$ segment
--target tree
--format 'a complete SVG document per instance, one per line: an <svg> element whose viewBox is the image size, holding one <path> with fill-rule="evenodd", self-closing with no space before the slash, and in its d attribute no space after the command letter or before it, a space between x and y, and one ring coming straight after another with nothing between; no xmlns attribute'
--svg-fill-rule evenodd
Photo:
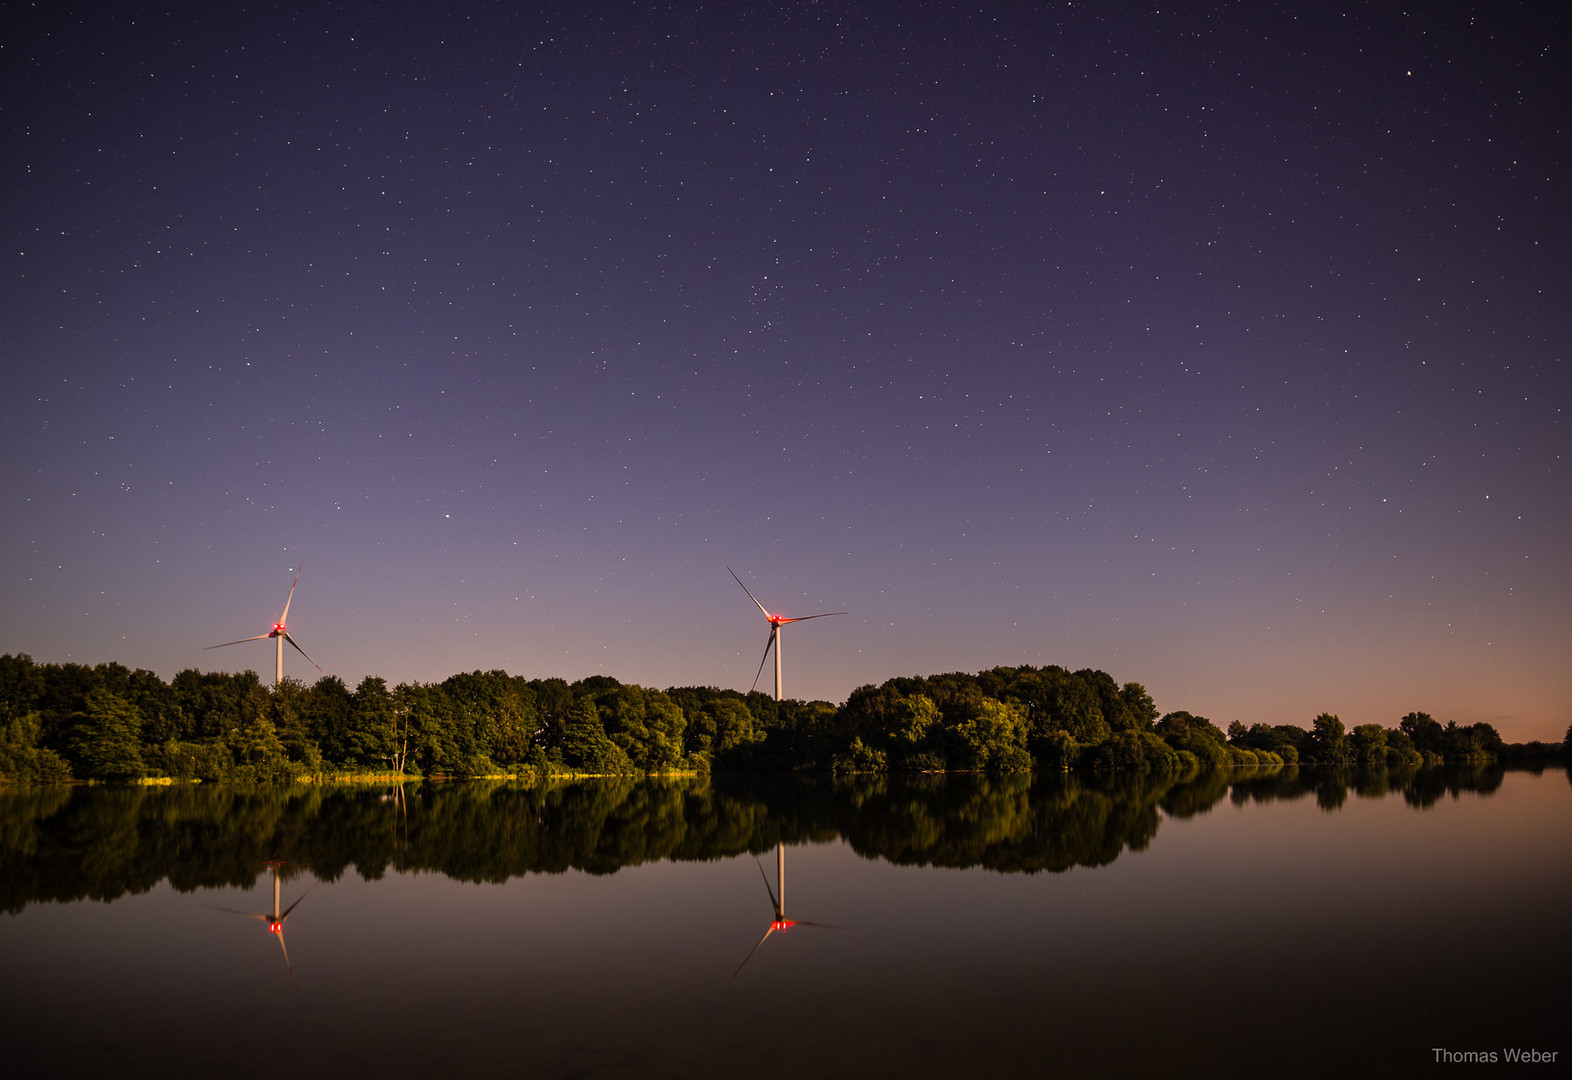
<svg viewBox="0 0 1572 1080"><path fill-rule="evenodd" d="M508 680L495 702L495 743L491 752L498 764L515 765L531 760L535 747L535 736L542 723L536 695L525 680L517 678Z"/></svg>
<svg viewBox="0 0 1572 1080"><path fill-rule="evenodd" d="M1207 718L1193 715L1185 711L1177 711L1165 715L1156 724L1154 732L1176 750L1192 753L1199 763L1210 768L1224 767L1231 764L1224 733Z"/></svg>
<svg viewBox="0 0 1572 1080"><path fill-rule="evenodd" d="M491 769L493 762L505 759L522 760L527 754L533 734L534 719L520 697L530 693L528 684L515 679L502 670L451 675L440 686L451 704L455 739L475 761L472 769ZM531 726L527 734L520 729L525 723Z"/></svg>
<svg viewBox="0 0 1572 1080"><path fill-rule="evenodd" d="M549 751L559 746L563 726L573 705L573 693L566 681L558 677L541 680L532 680L528 685L535 696L539 717L537 729L533 741L535 745Z"/></svg>
<svg viewBox="0 0 1572 1080"><path fill-rule="evenodd" d="M1144 725L1128 715L1125 699L1119 687L1109 674L1097 669L1082 669L1073 676L1085 688L1084 692L1096 705L1087 711L1079 725L1064 728L1079 742L1094 742L1104 740L1113 730L1130 730Z"/></svg>
<svg viewBox="0 0 1572 1080"><path fill-rule="evenodd" d="M1384 764L1387 756L1387 731L1378 724L1365 724L1356 726L1349 739L1349 747L1352 757L1360 763L1369 764Z"/></svg>
<svg viewBox="0 0 1572 1080"><path fill-rule="evenodd" d="M831 768L835 774L865 774L884 773L887 768L887 759L884 753L867 747L860 738L855 738L844 754L837 755L833 758Z"/></svg>
<svg viewBox="0 0 1572 1080"><path fill-rule="evenodd" d="M408 759L413 760L424 775L443 774L465 774L471 766L467 735L455 721L453 704L440 685L416 683L401 684L394 692L401 719L407 722Z"/></svg>
<svg viewBox="0 0 1572 1080"><path fill-rule="evenodd" d="M681 709L664 693L597 676L596 681L586 680L575 686L576 698L587 697L595 702L603 728L612 742L620 747L635 767L647 771L658 771L676 764L683 756L683 736L687 721Z"/></svg>
<svg viewBox="0 0 1572 1080"><path fill-rule="evenodd" d="M266 783L287 783L295 778L295 771L291 766L287 752L272 721L265 716L259 716L250 722L233 730L227 742L232 757L237 767L238 779Z"/></svg>
<svg viewBox="0 0 1572 1080"><path fill-rule="evenodd" d="M840 713L843 740L848 738L862 742L867 751L883 754L898 766L930 749L930 735L941 728L941 713L934 700L924 693L907 693L893 680L879 687L865 686L853 691ZM859 766L858 771L869 771Z"/></svg>
<svg viewBox="0 0 1572 1080"><path fill-rule="evenodd" d="M353 708L352 694L346 684L337 675L324 675L301 697L300 714L306 731L320 748L323 757L336 764L344 764L350 755L348 747L350 720Z"/></svg>
<svg viewBox="0 0 1572 1080"><path fill-rule="evenodd" d="M37 712L12 718L8 723L0 716L0 782L13 783L62 783L71 780L70 768L56 752L36 746L40 724Z"/></svg>
<svg viewBox="0 0 1572 1080"><path fill-rule="evenodd" d="M365 676L350 698L348 716L342 743L343 763L366 765L386 761L393 765L395 772L402 770L402 760L395 761L395 701L381 677Z"/></svg>
<svg viewBox="0 0 1572 1080"><path fill-rule="evenodd" d="M1476 751L1483 753L1487 757L1493 758L1499 755L1504 745L1502 738L1494 727L1487 722L1477 722L1471 726L1471 742Z"/></svg>
<svg viewBox="0 0 1572 1080"><path fill-rule="evenodd" d="M632 765L624 751L606 735L593 699L587 698L575 703L564 726L562 743L560 747L562 763L570 768L587 773L604 774L633 772Z"/></svg>
<svg viewBox="0 0 1572 1080"><path fill-rule="evenodd" d="M678 766L684 755L686 715L664 692L649 691L645 700L647 741L645 747L645 766L653 771Z"/></svg>
<svg viewBox="0 0 1572 1080"><path fill-rule="evenodd" d="M1125 707L1119 699L1112 679L1104 673L1088 669L1074 674L1066 673L1054 675L1050 680L1047 708L1051 718L1046 725L1046 731L1063 731L1080 743L1101 742L1113 729L1104 706L1114 711L1114 721L1124 730Z"/></svg>
<svg viewBox="0 0 1572 1080"><path fill-rule="evenodd" d="M189 739L191 734L188 721L180 708L172 687L162 681L156 673L145 669L138 669L128 673L121 696L136 708L142 722L142 743L148 747L172 739Z"/></svg>
<svg viewBox="0 0 1572 1080"><path fill-rule="evenodd" d="M137 779L146 774L140 748L141 720L134 707L116 694L106 689L96 689L88 694L82 716L74 726L74 748L80 774L86 778L119 781Z"/></svg>
<svg viewBox="0 0 1572 1080"><path fill-rule="evenodd" d="M1386 748L1386 759L1389 764L1419 765L1423 763L1423 757L1416 749L1410 736L1400 728L1385 730Z"/></svg>
<svg viewBox="0 0 1572 1080"><path fill-rule="evenodd" d="M35 713L44 689L44 672L27 654L4 654L0 659L0 723L7 723L24 716Z"/></svg>
<svg viewBox="0 0 1572 1080"><path fill-rule="evenodd" d="M269 697L267 716L289 760L301 763L311 772L320 768L322 756L306 713L310 691L297 679L285 677Z"/></svg>
<svg viewBox="0 0 1572 1080"><path fill-rule="evenodd" d="M689 715L686 731L688 751L719 756L738 748L750 744L756 740L754 717L741 700L734 696L722 696L700 705L698 716Z"/></svg>
<svg viewBox="0 0 1572 1080"><path fill-rule="evenodd" d="M1093 768L1099 771L1130 771L1139 772L1173 770L1180 766L1181 760L1178 752L1151 730L1120 731L1088 751L1085 760Z"/></svg>
<svg viewBox="0 0 1572 1080"><path fill-rule="evenodd" d="M1125 706L1127 722L1138 728L1148 728L1157 720L1159 713L1151 697L1142 684L1133 682L1126 682L1119 693Z"/></svg>
<svg viewBox="0 0 1572 1080"><path fill-rule="evenodd" d="M1403 717L1399 724L1399 729L1409 736L1415 749L1424 755L1440 758L1444 756L1445 748L1444 729L1429 714L1422 712L1411 712Z"/></svg>
<svg viewBox="0 0 1572 1080"><path fill-rule="evenodd" d="M951 760L960 767L1005 772L1030 770L1032 762L1026 750L1027 723L1024 711L1018 706L979 696L964 709L959 720L949 731L953 748Z"/></svg>
<svg viewBox="0 0 1572 1080"><path fill-rule="evenodd" d="M1344 725L1336 715L1323 713L1317 716L1313 722L1308 742L1309 755L1312 760L1325 764L1346 764L1353 759Z"/></svg>

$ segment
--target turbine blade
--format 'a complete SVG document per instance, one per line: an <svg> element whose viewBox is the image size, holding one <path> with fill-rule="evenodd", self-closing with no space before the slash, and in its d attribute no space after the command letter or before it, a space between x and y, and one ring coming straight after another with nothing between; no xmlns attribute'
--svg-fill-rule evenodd
<svg viewBox="0 0 1572 1080"><path fill-rule="evenodd" d="M297 568L296 575L293 582L282 613L278 621L281 624L287 624L287 617L293 594L298 583L300 569Z"/></svg>
<svg viewBox="0 0 1572 1080"><path fill-rule="evenodd" d="M728 566L728 571L738 583L767 619L771 618L770 613L763 606L753 595L741 581L739 577Z"/></svg>
<svg viewBox="0 0 1572 1080"><path fill-rule="evenodd" d="M793 920L793 926L802 926L818 928L837 929L850 929L849 927L832 924L824 924L802 920Z"/></svg>
<svg viewBox="0 0 1572 1080"><path fill-rule="evenodd" d="M782 619L782 623L790 623L831 616L848 614L850 612L833 612L831 613L823 613L814 615Z"/></svg>
<svg viewBox="0 0 1572 1080"><path fill-rule="evenodd" d="M210 910L239 915L264 921L269 921L269 917L265 915L261 914L211 905L202 905Z"/></svg>
<svg viewBox="0 0 1572 1080"><path fill-rule="evenodd" d="M281 928L276 935L279 941L287 969L293 982L292 964L290 962L284 940L284 936Z"/></svg>
<svg viewBox="0 0 1572 1080"><path fill-rule="evenodd" d="M775 645L778 631L778 627L772 625L771 629L760 665L753 684L750 688L750 694L756 688L759 677L761 677L764 666L769 656L771 647Z"/></svg>
<svg viewBox="0 0 1572 1080"><path fill-rule="evenodd" d="M764 870L761 863L756 859L756 863L759 867L767 892L770 895L772 910L775 914L775 919L783 919L784 916L774 892L771 888L768 881L767 875Z"/></svg>
<svg viewBox="0 0 1572 1080"><path fill-rule="evenodd" d="M774 923L772 922L770 926L745 958L733 974L732 978L735 979L757 951L774 931Z"/></svg>
<svg viewBox="0 0 1572 1080"><path fill-rule="evenodd" d="M266 639L272 636L271 634L263 634L252 637L205 647L204 650L213 649L256 640L261 640Z"/></svg>
<svg viewBox="0 0 1572 1080"><path fill-rule="evenodd" d="M304 893L280 915L279 919L280 925L288 918L290 914L298 905L316 886L314 883L311 888Z"/></svg>
<svg viewBox="0 0 1572 1080"><path fill-rule="evenodd" d="M316 667L319 672L323 670L293 639L286 631L281 636L303 656Z"/></svg>

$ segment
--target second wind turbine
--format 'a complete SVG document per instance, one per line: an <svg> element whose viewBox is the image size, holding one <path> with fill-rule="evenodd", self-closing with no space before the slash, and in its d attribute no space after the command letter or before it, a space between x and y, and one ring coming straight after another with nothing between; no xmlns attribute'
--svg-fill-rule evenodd
<svg viewBox="0 0 1572 1080"><path fill-rule="evenodd" d="M836 612L797 617L786 617L782 615L770 613L753 595L741 581L739 577L728 566L728 571L765 616L771 627L770 633L758 672L755 677L754 688L773 647L775 659L774 697L777 702L781 700L782 688L781 639L781 629L785 624L823 617L846 614L846 612Z"/></svg>
<svg viewBox="0 0 1572 1080"><path fill-rule="evenodd" d="M299 568L291 587L282 614L269 632L249 638L205 647L205 649L214 649L257 640L274 639L276 643L275 682L275 689L282 687L283 673L283 645L286 641L319 670L322 670L287 632L286 624L290 605L299 579Z"/></svg>

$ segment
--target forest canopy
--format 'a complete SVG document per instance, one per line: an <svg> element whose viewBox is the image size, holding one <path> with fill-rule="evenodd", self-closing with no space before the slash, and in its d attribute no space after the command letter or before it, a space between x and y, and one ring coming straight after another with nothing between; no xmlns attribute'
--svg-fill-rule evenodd
<svg viewBox="0 0 1572 1080"><path fill-rule="evenodd" d="M16 783L143 780L281 782L348 774L466 776L805 770L844 773L1067 770L1104 772L1257 765L1476 762L1555 753L1555 745L1505 746L1491 724L1443 725L1424 712L1410 712L1389 729L1370 723L1348 730L1337 716L1321 713L1308 726L1231 723L1226 731L1206 718L1182 710L1161 715L1141 683L1119 683L1102 670L1024 666L894 679L856 689L842 706L703 687L651 689L599 675L580 680L528 679L501 671L458 673L438 683L387 683L369 675L353 688L331 674L308 686L290 678L271 691L251 671L235 674L183 670L167 683L154 673L120 665L38 664L25 654L0 656L0 780Z"/></svg>

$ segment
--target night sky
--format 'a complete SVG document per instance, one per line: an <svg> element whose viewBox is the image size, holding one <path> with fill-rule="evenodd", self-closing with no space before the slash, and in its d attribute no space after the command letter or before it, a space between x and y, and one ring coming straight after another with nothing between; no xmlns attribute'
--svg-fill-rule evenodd
<svg viewBox="0 0 1572 1080"><path fill-rule="evenodd" d="M1572 19L1551 4L1101 4L449 4L1 6L0 86L5 251L0 649L52 662L273 672L270 641L203 653L202 646L268 631L300 566L289 631L330 674L427 681L465 670L749 689L769 628L726 569L784 614L851 613L785 629L785 694L834 700L889 677L1027 663L1099 668L1213 721L1395 723L1408 711L1496 724L1505 738L1558 740L1572 714L1568 340L1572 286ZM292 652L285 673L311 682L318 673Z"/></svg>

